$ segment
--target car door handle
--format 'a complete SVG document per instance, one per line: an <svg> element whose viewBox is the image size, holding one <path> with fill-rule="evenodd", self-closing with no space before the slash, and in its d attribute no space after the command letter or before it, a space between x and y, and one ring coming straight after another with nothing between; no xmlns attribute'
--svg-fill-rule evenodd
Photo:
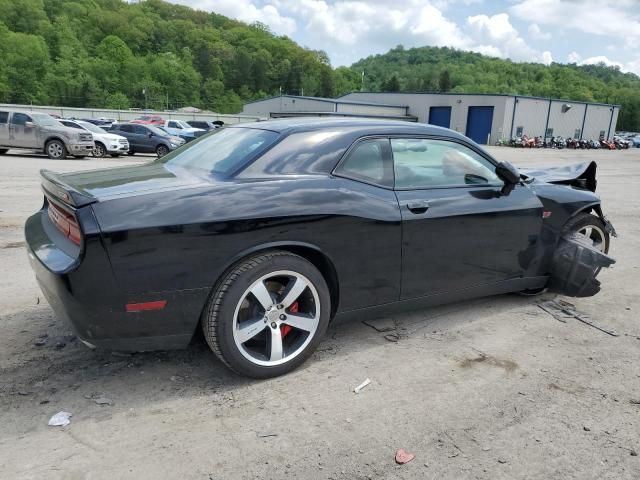
<svg viewBox="0 0 640 480"><path fill-rule="evenodd" d="M416 201L412 202L408 202L407 207L412 213L416 214L420 214L425 213L428 209L430 204L426 201Z"/></svg>

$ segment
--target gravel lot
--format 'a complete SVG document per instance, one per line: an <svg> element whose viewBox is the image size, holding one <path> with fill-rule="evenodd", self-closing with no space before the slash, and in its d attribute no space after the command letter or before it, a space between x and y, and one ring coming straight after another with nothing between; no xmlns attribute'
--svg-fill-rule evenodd
<svg viewBox="0 0 640 480"><path fill-rule="evenodd" d="M599 162L599 189L606 212L619 232L610 251L619 263L602 273L603 290L596 298L569 299L579 311L620 334L615 338L570 318L563 324L536 306L545 297L497 296L392 317L400 341L390 343L384 335L358 321L334 325L317 353L302 368L285 377L257 382L232 375L219 363L200 340L187 350L122 356L88 349L74 339L68 326L55 318L37 286L27 262L22 230L25 218L41 206L38 169L68 171L136 163L149 157L53 161L37 156L0 156L3 173L0 184L0 477L10 479L112 479L116 478L251 479L477 478L482 479L640 479L640 286L640 149L616 152L490 149L495 156L522 165L559 165L592 159ZM74 413L69 427L47 427L48 418L62 410ZM416 454L415 460L405 465L395 465L394 454L399 447ZM351 390L368 377L372 382L358 396Z"/></svg>

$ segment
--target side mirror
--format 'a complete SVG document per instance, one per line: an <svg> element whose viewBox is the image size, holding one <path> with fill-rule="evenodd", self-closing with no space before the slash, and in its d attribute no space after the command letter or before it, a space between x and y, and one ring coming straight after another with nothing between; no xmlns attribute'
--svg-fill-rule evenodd
<svg viewBox="0 0 640 480"><path fill-rule="evenodd" d="M35 123L31 121L27 121L24 123L24 127L27 128L31 128L35 127Z"/></svg>
<svg viewBox="0 0 640 480"><path fill-rule="evenodd" d="M149 132L148 135L149 138L151 138L155 135L154 134L153 132Z"/></svg>
<svg viewBox="0 0 640 480"><path fill-rule="evenodd" d="M501 192L504 195L509 195L511 192L520 181L521 179L520 174L518 170L515 166L510 163L505 161L498 164L495 171L496 175L504 182L504 185Z"/></svg>

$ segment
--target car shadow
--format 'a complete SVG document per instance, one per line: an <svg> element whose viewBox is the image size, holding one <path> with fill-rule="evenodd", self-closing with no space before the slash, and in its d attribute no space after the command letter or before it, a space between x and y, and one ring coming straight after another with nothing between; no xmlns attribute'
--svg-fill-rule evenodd
<svg viewBox="0 0 640 480"><path fill-rule="evenodd" d="M4 415L14 408L27 409L36 416L50 413L53 406L81 411L95 405L96 400L107 396L114 402L113 413L119 408L162 403L178 397L213 396L221 402L234 401L236 392L261 382L236 375L225 367L209 349L202 335L196 334L188 348L183 350L128 354L89 349L76 339L64 322L56 319L47 305L40 305L0 319L2 323L25 325L11 344L1 344L0 376L3 380L0 390L0 407ZM343 361L347 355L381 347L392 341L401 344L407 339L422 338L425 333L454 331L464 324L472 323L483 317L478 312L495 315L533 305L536 299L512 295L502 295L399 314L393 316L393 331L380 332L361 322L372 319L364 317L331 325L325 338L311 358L299 369L285 377L284 385L290 384L301 377L323 370L330 370L334 363ZM278 378L264 382L279 382Z"/></svg>

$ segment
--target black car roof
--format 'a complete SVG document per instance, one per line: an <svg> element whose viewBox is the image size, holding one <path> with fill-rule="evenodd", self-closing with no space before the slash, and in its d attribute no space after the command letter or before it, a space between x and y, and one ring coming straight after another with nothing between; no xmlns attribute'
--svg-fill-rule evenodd
<svg viewBox="0 0 640 480"><path fill-rule="evenodd" d="M346 117L338 119L334 118L308 117L291 118L271 120L252 123L243 123L228 126L232 128L253 128L273 131L286 134L327 129L338 129L342 128L351 132L359 130L363 133L380 134L387 133L444 136L458 138L467 138L457 132L446 128L426 124L402 121L398 120L368 119Z"/></svg>

